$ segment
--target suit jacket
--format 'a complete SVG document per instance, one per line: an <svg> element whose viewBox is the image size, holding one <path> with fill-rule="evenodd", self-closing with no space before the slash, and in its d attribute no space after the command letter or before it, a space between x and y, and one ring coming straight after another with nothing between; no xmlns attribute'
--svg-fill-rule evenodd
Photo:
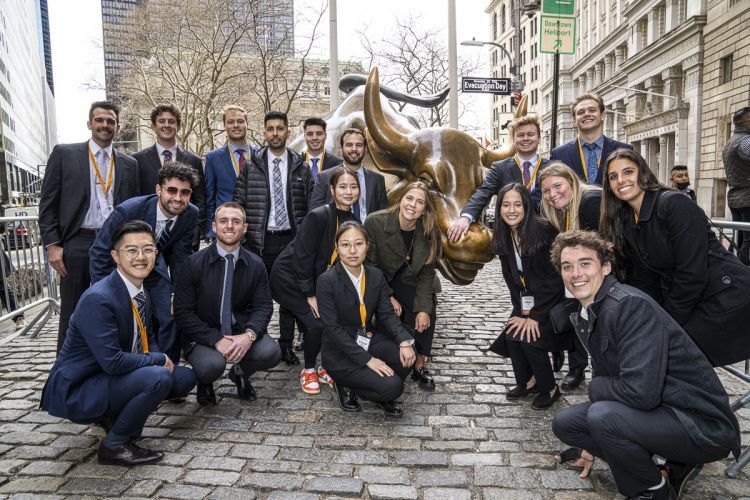
<svg viewBox="0 0 750 500"><path fill-rule="evenodd" d="M326 150L323 157L323 161L322 168L320 168L320 172L330 169L342 163L343 159L331 153ZM305 162L309 164L312 169L312 165L305 155Z"/></svg>
<svg viewBox="0 0 750 500"><path fill-rule="evenodd" d="M388 207L388 203L384 177L377 173L363 166L365 175L366 203L367 215ZM315 184L310 199L310 210L329 203L332 201L329 183L334 170L330 169L323 172L318 176L318 180Z"/></svg>
<svg viewBox="0 0 750 500"><path fill-rule="evenodd" d="M190 200L198 209L198 221L195 231L195 243L196 245L206 232L206 192L205 177L201 159L197 156L177 146L176 160L192 167L198 177L198 184L193 190ZM141 188L141 195L155 194L155 187L158 183L159 174L162 164L155 145L137 152L133 156L138 163Z"/></svg>
<svg viewBox="0 0 750 500"><path fill-rule="evenodd" d="M211 234L211 223L214 218L214 214L217 207L226 202L232 201L235 186L238 176L233 163L230 153L230 148L227 144L207 153L205 159L206 216L207 218L207 234ZM246 162L250 160L251 155L251 151L245 151Z"/></svg>
<svg viewBox="0 0 750 500"><path fill-rule="evenodd" d="M110 254L112 247L111 239L114 233L123 223L135 220L141 220L150 224L152 228L156 229L156 214L158 199L157 194L133 198L118 206L106 220L89 251L89 270L92 284L108 276L116 266ZM189 203L188 209L179 216L171 231L171 237L158 254L154 268L149 276L145 281L146 286L161 277L172 283L170 275L174 276L180 265L192 254L193 234L198 215L198 208Z"/></svg>
<svg viewBox="0 0 750 500"><path fill-rule="evenodd" d="M225 264L225 259L220 256L214 243L191 256L176 276L176 286L174 300L174 309L177 328L181 334L184 348L188 353L196 343L212 347L222 338L221 329L221 303ZM233 317L232 334L242 334L247 329L252 329L259 337L265 334L273 312L273 305L265 266L261 258L240 246L239 258L236 259L232 287L232 313Z"/></svg>
<svg viewBox="0 0 750 500"><path fill-rule="evenodd" d="M356 343L357 332L361 327L358 293L342 264L339 262L320 276L317 282L317 301L320 315L324 328L321 353L323 366L330 371L343 370L365 366L373 356ZM396 315L390 302L389 289L382 272L374 267L365 264L366 282L364 300L366 311L366 329L374 335L386 335L392 337L396 343L413 340ZM374 316L378 317L375 328Z"/></svg>
<svg viewBox="0 0 750 500"><path fill-rule="evenodd" d="M470 215L473 221L477 221L482 211L488 204L492 196L498 194L503 187L508 184L522 182L522 174L513 156L504 160L498 161L493 163L482 185L473 194L460 213ZM535 188L530 192L537 206L541 199L541 190L539 180L539 175L549 160L542 158L540 166L536 173Z"/></svg>
<svg viewBox="0 0 750 500"><path fill-rule="evenodd" d="M90 205L91 190L90 185L90 168L88 148L88 141L81 143L56 145L48 160L43 181L39 206L39 226L43 242L45 246L55 243L62 245L79 231ZM137 162L130 156L113 149L115 165L113 201L115 206L140 193L140 186Z"/></svg>
<svg viewBox="0 0 750 500"><path fill-rule="evenodd" d="M582 179L584 183L589 183L585 177L578 144L577 138L556 148L551 151L550 160L557 160L561 161L567 165ZM614 140L604 136L604 142L599 169L597 173L596 184L602 185L602 177L607 157L617 149L621 148L632 149L632 145Z"/></svg>
<svg viewBox="0 0 750 500"><path fill-rule="evenodd" d="M146 320L149 352L145 355L131 352L134 333L134 319L130 296L124 282L116 270L105 278L93 285L84 293L71 317L65 341L52 368L42 393L41 407L52 415L74 421L96 421L106 413L109 405L109 385L111 377L127 373L146 366L164 366L166 358L164 354L160 353L150 323L150 303L146 301Z"/></svg>

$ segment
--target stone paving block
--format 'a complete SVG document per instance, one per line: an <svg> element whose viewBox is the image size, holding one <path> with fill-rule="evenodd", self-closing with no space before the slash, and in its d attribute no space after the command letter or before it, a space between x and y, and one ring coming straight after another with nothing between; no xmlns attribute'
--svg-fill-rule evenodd
<svg viewBox="0 0 750 500"><path fill-rule="evenodd" d="M455 454L451 455L451 464L455 466L467 466L490 465L503 465L502 455L498 453L467 453L463 454Z"/></svg>
<svg viewBox="0 0 750 500"><path fill-rule="evenodd" d="M307 491L329 494L360 495L364 486L364 481L359 478L327 477L316 477L308 480L306 487Z"/></svg>
<svg viewBox="0 0 750 500"><path fill-rule="evenodd" d="M233 457L247 458L270 459L275 458L279 451L279 447L247 444L237 444L232 449L230 453Z"/></svg>
<svg viewBox="0 0 750 500"><path fill-rule="evenodd" d="M407 468L367 466L362 466L356 475L367 483L374 484L392 484L407 485L410 483L409 478L409 472Z"/></svg>
<svg viewBox="0 0 750 500"><path fill-rule="evenodd" d="M244 459L220 457L205 457L199 456L194 458L193 458L187 466L190 469L199 469L222 470L240 472L247 462Z"/></svg>
<svg viewBox="0 0 750 500"><path fill-rule="evenodd" d="M470 424L470 420L468 417L456 416L430 416L428 419L428 424L432 426L443 427L468 427Z"/></svg>
<svg viewBox="0 0 750 500"><path fill-rule="evenodd" d="M440 438L444 440L486 440L488 434L486 429L475 427L465 427L461 428L455 427L457 428L441 428L439 434Z"/></svg>
<svg viewBox="0 0 750 500"><path fill-rule="evenodd" d="M67 449L76 448L90 448L100 440L97 437L84 435L64 435L54 440L49 446L54 447Z"/></svg>
<svg viewBox="0 0 750 500"><path fill-rule="evenodd" d="M84 462L92 456L96 454L96 447L84 449L78 448L69 449L62 454L57 460L68 461L78 463Z"/></svg>
<svg viewBox="0 0 750 500"><path fill-rule="evenodd" d="M124 496L135 497L153 497L156 491L162 484L162 482L158 480L142 480L134 483L124 494Z"/></svg>
<svg viewBox="0 0 750 500"><path fill-rule="evenodd" d="M79 464L68 473L68 477L87 477L92 478L115 479L122 477L128 470L127 468L114 465L102 465L95 461L86 463Z"/></svg>
<svg viewBox="0 0 750 500"><path fill-rule="evenodd" d="M471 491L464 489L442 488L428 488L424 490L423 496L423 500L471 500Z"/></svg>
<svg viewBox="0 0 750 500"><path fill-rule="evenodd" d="M338 463L353 464L366 464L371 465L388 464L388 456L387 452L379 451L373 451L345 450L340 452L338 459Z"/></svg>
<svg viewBox="0 0 750 500"><path fill-rule="evenodd" d="M255 500L257 497L254 491L244 488L219 487L214 489L212 493L206 498L209 500Z"/></svg>
<svg viewBox="0 0 750 500"><path fill-rule="evenodd" d="M90 428L86 425L77 424L70 422L62 422L58 423L46 424L35 429L38 432L60 434L73 434L75 435L80 434Z"/></svg>
<svg viewBox="0 0 750 500"><path fill-rule="evenodd" d="M411 486L371 484L368 487L368 493L373 500L417 500L418 498L417 490Z"/></svg>
<svg viewBox="0 0 750 500"><path fill-rule="evenodd" d="M490 407L486 404L457 404L453 405L447 405L448 415L467 416L487 416L491 414Z"/></svg>
<svg viewBox="0 0 750 500"><path fill-rule="evenodd" d="M540 469L554 469L557 464L557 457L551 455L539 453L510 453L510 465L513 467L524 467Z"/></svg>
<svg viewBox="0 0 750 500"><path fill-rule="evenodd" d="M483 500L542 500L545 498L538 492L523 490L511 489L493 488L482 488L482 496ZM580 496L574 496L568 500L585 500L585 498ZM582 492L577 492L575 493L579 494Z"/></svg>
<svg viewBox="0 0 750 500"><path fill-rule="evenodd" d="M181 479L181 482L188 484L211 486L231 486L235 484L241 475L237 472L222 471L205 469L189 470Z"/></svg>
<svg viewBox="0 0 750 500"><path fill-rule="evenodd" d="M289 436L275 435L270 435L264 440L263 444L272 446L289 447L312 448L315 439L311 436L301 436L293 435Z"/></svg>
<svg viewBox="0 0 750 500"><path fill-rule="evenodd" d="M248 474L243 474L240 479L239 486L248 487L264 490L296 490L301 489L304 479L302 476L294 474L278 473L250 473Z"/></svg>
<svg viewBox="0 0 750 500"><path fill-rule="evenodd" d="M4 434L0 435L0 443L30 445L43 445L48 444L57 438L57 434L37 432L9 432Z"/></svg>
<svg viewBox="0 0 750 500"><path fill-rule="evenodd" d="M299 462L268 460L252 460L248 466L249 470L257 472L295 472L299 470L301 466L301 462Z"/></svg>
<svg viewBox="0 0 750 500"><path fill-rule="evenodd" d="M270 494L267 498L267 500L318 500L320 497L316 494L296 492L291 492L275 491Z"/></svg>
<svg viewBox="0 0 750 500"><path fill-rule="evenodd" d="M302 462L299 472L304 475L311 476L337 476L352 477L354 470L354 465L348 464L344 464L316 462Z"/></svg>
<svg viewBox="0 0 750 500"><path fill-rule="evenodd" d="M118 480L91 478L76 478L69 481L63 486L56 491L59 493L73 495L87 495L99 497L112 496L118 496L132 485L136 481L119 479Z"/></svg>
<svg viewBox="0 0 750 500"><path fill-rule="evenodd" d="M231 443L217 442L212 442L186 441L185 445L179 450L181 454L195 455L200 456L209 456L222 457L227 455L232 445Z"/></svg>
<svg viewBox="0 0 750 500"><path fill-rule="evenodd" d="M434 451L419 451L417 452L395 452L394 455L395 460L398 465L425 466L433 466L448 465L448 457L447 453Z"/></svg>
<svg viewBox="0 0 750 500"><path fill-rule="evenodd" d="M442 470L436 470L418 471L416 475L415 482L416 486L437 487L443 486L460 487L465 487L469 484L465 473L461 471L440 469Z"/></svg>
<svg viewBox="0 0 750 500"><path fill-rule="evenodd" d="M181 467L166 466L160 465L150 464L148 465L143 465L129 469L125 476L126 479L140 480L141 479L156 479L172 483L177 481L182 475L184 471Z"/></svg>
<svg viewBox="0 0 750 500"><path fill-rule="evenodd" d="M367 438L363 437L348 436L345 438L331 436L315 437L315 448L340 449L364 449L367 443Z"/></svg>
<svg viewBox="0 0 750 500"><path fill-rule="evenodd" d="M336 454L332 451L328 450L322 450L298 448L299 449L282 449L277 457L282 460L290 460L308 462L320 462L325 463L334 462Z"/></svg>
<svg viewBox="0 0 750 500"><path fill-rule="evenodd" d="M540 473L542 485L546 488L553 490L563 490L567 489L584 490L590 490L594 488L591 481L579 478L578 475L567 470L542 470Z"/></svg>
<svg viewBox="0 0 750 500"><path fill-rule="evenodd" d="M375 449L398 450L419 450L421 445L421 440L414 438L394 437L396 438L372 438L370 441L371 448Z"/></svg>
<svg viewBox="0 0 750 500"><path fill-rule="evenodd" d="M429 439L433 437L433 431L432 427L426 426L401 426L393 429L394 436L412 437L421 438L425 438Z"/></svg>
<svg viewBox="0 0 750 500"><path fill-rule="evenodd" d="M142 447L163 452L176 452L185 444L184 440L153 438L146 438L138 441L137 444Z"/></svg>
<svg viewBox="0 0 750 500"><path fill-rule="evenodd" d="M23 493L58 492L59 487L66 479L58 477L36 477L34 478L20 478L9 481L0 488L0 495L6 494Z"/></svg>
<svg viewBox="0 0 750 500"><path fill-rule="evenodd" d="M63 475L74 465L72 462L54 461L35 461L23 468L19 473L21 475L46 476L59 476Z"/></svg>
<svg viewBox="0 0 750 500"><path fill-rule="evenodd" d="M158 491L158 496L162 498L170 498L191 500L196 499L202 499L211 493L211 489L203 487L183 485L168 485Z"/></svg>
<svg viewBox="0 0 750 500"><path fill-rule="evenodd" d="M441 450L452 451L475 451L477 447L475 441L448 441L437 440L433 441L426 441L422 443L424 450L433 450L437 451Z"/></svg>

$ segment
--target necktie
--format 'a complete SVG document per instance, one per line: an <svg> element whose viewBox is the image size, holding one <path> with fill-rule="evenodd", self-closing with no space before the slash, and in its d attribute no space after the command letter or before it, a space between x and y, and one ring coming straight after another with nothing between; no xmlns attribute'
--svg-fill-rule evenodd
<svg viewBox="0 0 750 500"><path fill-rule="evenodd" d="M171 237L171 231L174 220L170 219L166 221L165 225L160 234L157 240L157 249L161 252L166 245L169 241Z"/></svg>
<svg viewBox="0 0 750 500"><path fill-rule="evenodd" d="M232 291L234 267L233 258L234 260L234 255L228 253L225 257L226 262L221 306L221 331L222 335L231 335L232 331Z"/></svg>
<svg viewBox="0 0 750 500"><path fill-rule="evenodd" d="M281 159L275 158L273 161L273 176L272 180L273 184L273 200L275 212L274 218L276 229L283 229L286 224L287 218L281 173L280 168Z"/></svg>
<svg viewBox="0 0 750 500"><path fill-rule="evenodd" d="M99 219L98 224L100 228L103 225L110 213L110 197L109 193L113 193L113 184L109 188L109 192L105 191L105 186L108 184L110 163L109 155L105 149L100 149L97 155L98 157L98 165L104 186L100 186L100 189L96 189L96 197L99 208Z"/></svg>
<svg viewBox="0 0 750 500"><path fill-rule="evenodd" d="M166 163L172 161L173 156L171 151L167 149L166 149L162 152L163 160L164 158L163 163Z"/></svg>
<svg viewBox="0 0 750 500"><path fill-rule="evenodd" d="M142 324L146 325L146 300L145 296L143 292L139 292L134 298ZM135 353L142 354L144 353L143 345L138 324L136 321L135 336Z"/></svg>
<svg viewBox="0 0 750 500"><path fill-rule="evenodd" d="M523 183L525 187L528 187L530 182L531 176L531 170L530 172L531 163L528 161L524 161L522 167L522 175Z"/></svg>
<svg viewBox="0 0 750 500"><path fill-rule="evenodd" d="M242 148L237 148L237 152L239 156L238 167L238 171L239 169L238 175L241 175L244 171L245 163L246 159L244 155L244 151L246 151Z"/></svg>
<svg viewBox="0 0 750 500"><path fill-rule="evenodd" d="M596 184L597 175L598 171L597 158L597 145L594 143L590 144L585 144L585 148L587 149L586 160L587 178L588 176L587 182L590 184Z"/></svg>
<svg viewBox="0 0 750 500"><path fill-rule="evenodd" d="M317 182L318 173L318 166L319 158L312 158L311 161L312 165L311 166L311 173L313 182Z"/></svg>

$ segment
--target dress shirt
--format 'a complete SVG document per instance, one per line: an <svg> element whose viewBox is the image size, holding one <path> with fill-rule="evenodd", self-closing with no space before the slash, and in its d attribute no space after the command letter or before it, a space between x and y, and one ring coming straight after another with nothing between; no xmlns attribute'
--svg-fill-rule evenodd
<svg viewBox="0 0 750 500"><path fill-rule="evenodd" d="M169 148L165 148L158 143L155 144L159 158L163 166L164 161L163 151L168 150L172 153L172 161L176 161L177 151L177 146L176 144Z"/></svg>
<svg viewBox="0 0 750 500"><path fill-rule="evenodd" d="M270 199L270 210L268 218L267 230L281 230L290 229L289 217L287 199L288 160L288 154L286 150L281 156L275 156L269 149L267 154L268 160L267 166L268 170L268 180ZM284 198L285 207L287 207L287 220L284 227L277 227L275 220L275 207L273 197L274 192L273 181L274 161L277 157L281 160L279 167L281 175L282 187L282 191Z"/></svg>
<svg viewBox="0 0 750 500"><path fill-rule="evenodd" d="M112 171L112 183L105 199L103 190L99 183L91 158L89 157L88 161L89 165L89 175L90 193L89 208L80 227L87 229L99 229L112 211L110 207L114 206L113 197L116 179L115 180L116 172ZM101 175L106 186L108 177L108 170L111 164L114 169L114 163L112 163L113 153L113 149L111 144L105 148L101 148L93 139L89 139L89 147L96 161L100 161L98 157L100 150L104 149L107 153L108 157L107 165L98 165Z"/></svg>
<svg viewBox="0 0 750 500"><path fill-rule="evenodd" d="M522 169L523 163L527 161L530 162L530 167L531 183L528 189L529 193L536 188L536 177L534 174L534 168L539 158L538 152L535 152L533 156L529 159L525 159L519 154L517 155L521 166L521 170L522 184L523 182L523 174Z"/></svg>
<svg viewBox="0 0 750 500"><path fill-rule="evenodd" d="M361 267L361 271L359 276L354 276L342 263L342 266L346 272L348 276L352 282L357 292L360 302L364 304L364 300L361 288L360 287L360 281L364 274L364 266Z"/></svg>
<svg viewBox="0 0 750 500"><path fill-rule="evenodd" d="M216 249L219 256L223 258L225 262L224 267L225 265L224 272L225 274L224 279L222 282L222 295L220 303L219 320L221 321L223 305L224 298L223 293L224 284L226 280L226 256L230 254L234 256L234 264L236 269L237 264L240 252L239 247L235 248L232 252L228 252L224 249L222 245L217 242ZM232 310L232 323L236 322L235 321L235 316Z"/></svg>
<svg viewBox="0 0 750 500"><path fill-rule="evenodd" d="M137 294L141 293L145 294L143 286L139 288L134 285L130 280L125 277L119 269L117 271L119 275L123 281L128 291L130 297L133 302ZM133 336L131 348L131 352L135 352L136 346L136 335L140 334L138 330L138 324L136 319L134 315L133 320ZM145 318L143 318L144 323L145 325Z"/></svg>
<svg viewBox="0 0 750 500"><path fill-rule="evenodd" d="M166 225L167 220L173 220L172 228L173 230L179 215L176 215L170 218L163 214L159 201L157 201L156 220L156 227L154 228L156 237L156 241L158 241L160 236Z"/></svg>
<svg viewBox="0 0 750 500"><path fill-rule="evenodd" d="M238 149L242 149L244 153L242 153L244 157L246 162L249 161L249 157L251 153L251 149L249 145L246 144L241 146L237 146L230 143L229 145L234 156L234 160L239 167L240 155L239 157ZM234 169L235 163L233 162L231 166L236 175L238 173Z"/></svg>
<svg viewBox="0 0 750 500"><path fill-rule="evenodd" d="M360 192L359 203L359 208L360 222L364 222L367 215L366 196L366 187L364 167L361 163L359 167L356 171L359 183Z"/></svg>

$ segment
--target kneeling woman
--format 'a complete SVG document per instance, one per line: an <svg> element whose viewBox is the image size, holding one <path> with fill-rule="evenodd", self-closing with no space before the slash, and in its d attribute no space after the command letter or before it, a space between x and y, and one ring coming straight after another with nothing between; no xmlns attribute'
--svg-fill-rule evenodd
<svg viewBox="0 0 750 500"><path fill-rule="evenodd" d="M435 384L425 365L426 357L430 356L435 326L435 295L433 291L435 280L435 266L441 250L441 240L435 213L427 186L421 182L415 182L408 185L403 192L400 202L392 208L369 215L364 224L370 239L367 262L383 272L393 293L391 300L397 315L415 332L416 361L413 368L412 379L419 381L419 387L425 390L435 390Z"/></svg>
<svg viewBox="0 0 750 500"><path fill-rule="evenodd" d="M355 219L350 207L358 201L360 189L356 173L340 165L329 179L333 202L311 211L304 219L295 238L282 252L276 260L271 271L270 286L273 298L282 306L291 311L306 327L304 346L304 368L300 375L300 383L303 391L307 394L320 394L320 383L332 384L330 377L322 367L316 371L316 360L321 348L321 338L323 326L319 318L316 296L316 279L338 259L334 246L334 237L339 226L346 221Z"/></svg>
<svg viewBox="0 0 750 500"><path fill-rule="evenodd" d="M560 277L550 261L550 248L557 232L550 224L535 214L530 194L519 182L505 186L499 193L496 211L496 219L492 243L494 252L500 257L504 279L510 293L513 309L503 334L506 352L510 356L517 385L505 395L508 400L515 400L530 394L537 394L532 403L533 409L545 409L551 407L560 396L560 391L556 384L548 352L565 348L560 343L569 339L569 335L559 336L554 334L549 317L549 310L564 299L564 286Z"/></svg>
<svg viewBox="0 0 750 500"><path fill-rule="evenodd" d="M399 417L403 414L394 401L403 393L403 381L410 371L416 357L413 347L414 341L394 312L390 299L390 291L382 272L376 268L363 264L368 251L368 236L364 228L357 222L345 222L338 229L335 240L340 261L320 276L317 283L318 308L324 328L322 348L322 362L332 376L341 408L347 411L360 411L357 396L376 403L384 410L386 416Z"/></svg>

